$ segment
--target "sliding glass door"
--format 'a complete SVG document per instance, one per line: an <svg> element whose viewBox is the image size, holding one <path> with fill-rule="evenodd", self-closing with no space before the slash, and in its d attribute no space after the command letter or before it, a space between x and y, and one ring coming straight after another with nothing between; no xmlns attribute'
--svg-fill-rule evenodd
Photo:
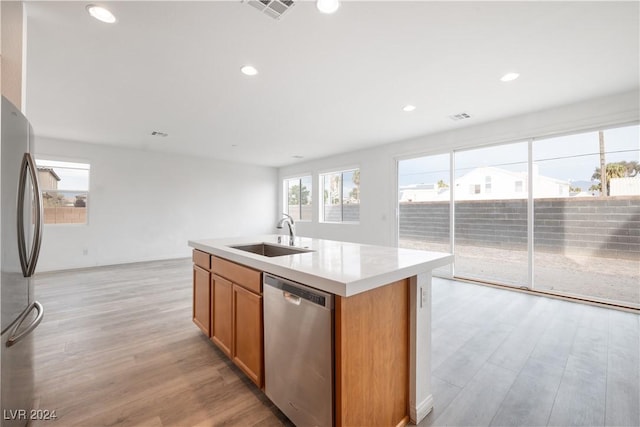
<svg viewBox="0 0 640 427"><path fill-rule="evenodd" d="M565 136L519 142L408 159L398 162L399 206L398 243L402 247L453 252L455 257L454 269L439 269L436 274L531 289L636 308L640 307L640 128L635 125Z"/></svg>

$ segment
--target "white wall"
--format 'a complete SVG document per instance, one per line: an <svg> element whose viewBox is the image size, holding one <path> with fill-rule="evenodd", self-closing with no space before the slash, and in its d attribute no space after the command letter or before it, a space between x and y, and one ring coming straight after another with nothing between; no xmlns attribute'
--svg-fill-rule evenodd
<svg viewBox="0 0 640 427"><path fill-rule="evenodd" d="M428 154L442 153L451 150L525 140L532 137L541 137L630 123L637 123L640 119L640 92L634 91L603 97L569 105L454 130L381 146L283 167L279 171L279 209L283 207L282 178L311 174L313 178L314 217L312 222L298 222L297 229L299 235L312 237L395 246L397 241L397 221L396 217L397 201L397 178L396 163L398 159ZM337 224L319 223L318 186L318 173L359 165L361 172L361 203L359 224Z"/></svg>
<svg viewBox="0 0 640 427"><path fill-rule="evenodd" d="M36 157L91 163L88 225L45 225L43 244L37 271L54 270L191 256L188 239L224 237L275 232L277 188L277 172L275 168L260 167L179 155L119 148L101 145L36 138Z"/></svg>

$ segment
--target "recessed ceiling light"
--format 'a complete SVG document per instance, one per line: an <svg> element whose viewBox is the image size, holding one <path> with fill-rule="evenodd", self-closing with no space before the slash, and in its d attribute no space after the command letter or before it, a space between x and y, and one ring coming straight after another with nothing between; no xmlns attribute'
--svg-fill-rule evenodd
<svg viewBox="0 0 640 427"><path fill-rule="evenodd" d="M258 74L258 72L256 68L252 66L248 65L241 67L241 72L246 75L250 76L254 76Z"/></svg>
<svg viewBox="0 0 640 427"><path fill-rule="evenodd" d="M402 110L405 112L411 112L415 110L416 108L416 106L409 104L407 105L405 105Z"/></svg>
<svg viewBox="0 0 640 427"><path fill-rule="evenodd" d="M116 18L110 11L103 7L91 4L86 6L87 11L91 16L100 21L107 23L116 23Z"/></svg>
<svg viewBox="0 0 640 427"><path fill-rule="evenodd" d="M501 77L500 81L501 80L503 82L509 82L514 80L518 78L520 73L510 72Z"/></svg>
<svg viewBox="0 0 640 427"><path fill-rule="evenodd" d="M317 0L316 6L319 11L326 14L331 14L337 11L340 6L339 0Z"/></svg>

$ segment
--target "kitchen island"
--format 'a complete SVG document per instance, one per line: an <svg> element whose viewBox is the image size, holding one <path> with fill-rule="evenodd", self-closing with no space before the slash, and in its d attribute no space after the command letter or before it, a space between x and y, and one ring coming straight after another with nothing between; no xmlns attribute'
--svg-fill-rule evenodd
<svg viewBox="0 0 640 427"><path fill-rule="evenodd" d="M433 269L451 263L454 258L451 254L297 237L292 247L306 251L271 257L242 250L238 246L265 243L289 248L289 236L265 235L225 239L211 239L188 241L194 249L194 321L259 387L263 387L264 367L261 349L254 347L262 346L262 302L261 273L267 273L306 285L335 295L335 361L335 425L402 425L410 421L417 423L429 413L433 406L430 365L431 341L431 273ZM221 306L220 301L233 301Z"/></svg>

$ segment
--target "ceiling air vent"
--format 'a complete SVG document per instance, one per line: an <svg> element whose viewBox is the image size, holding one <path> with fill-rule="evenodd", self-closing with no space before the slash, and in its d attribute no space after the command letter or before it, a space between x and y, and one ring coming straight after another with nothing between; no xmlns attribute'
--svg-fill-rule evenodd
<svg viewBox="0 0 640 427"><path fill-rule="evenodd" d="M471 117L468 113L464 112L462 113L461 113L449 116L450 119L454 121L457 121L471 118Z"/></svg>
<svg viewBox="0 0 640 427"><path fill-rule="evenodd" d="M294 6L294 0L242 0L244 4L245 2L252 6L274 19L278 19L290 9Z"/></svg>

